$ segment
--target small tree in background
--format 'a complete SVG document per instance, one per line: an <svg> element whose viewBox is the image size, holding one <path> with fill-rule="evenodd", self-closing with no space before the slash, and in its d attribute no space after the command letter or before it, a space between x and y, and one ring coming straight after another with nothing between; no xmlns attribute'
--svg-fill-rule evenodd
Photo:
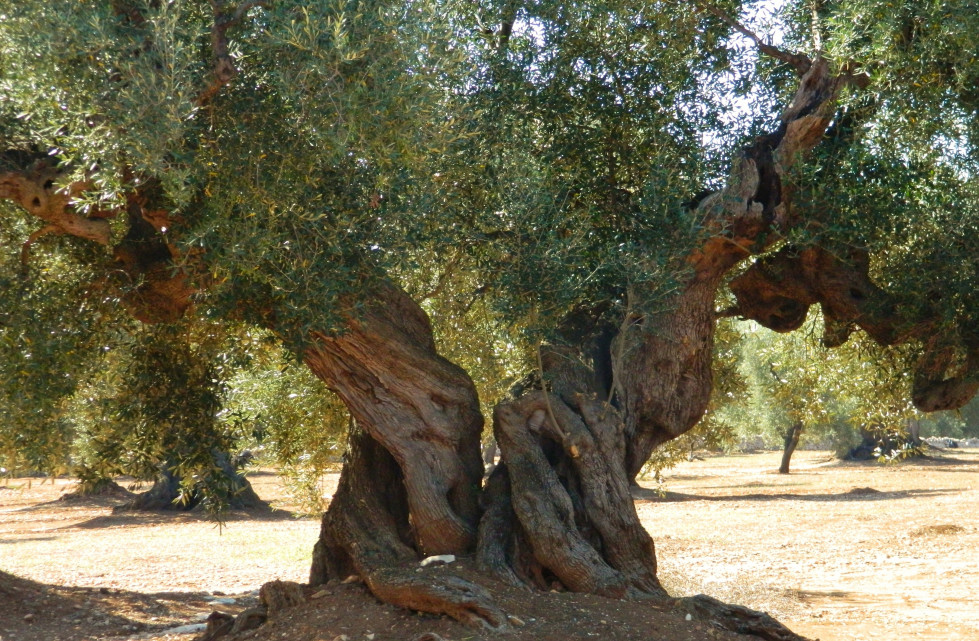
<svg viewBox="0 0 979 641"><path fill-rule="evenodd" d="M116 350L107 367L76 399L75 407L82 424L80 435L83 457L84 478L103 479L123 474L154 482L151 489L135 498L127 507L134 509L190 509L200 505L215 513L230 508L258 507L263 504L240 472L236 455L245 439L240 426L219 421L226 379L235 370L227 355L220 352L228 338L221 328L190 320L181 323L157 325L138 329L127 344Z"/></svg>

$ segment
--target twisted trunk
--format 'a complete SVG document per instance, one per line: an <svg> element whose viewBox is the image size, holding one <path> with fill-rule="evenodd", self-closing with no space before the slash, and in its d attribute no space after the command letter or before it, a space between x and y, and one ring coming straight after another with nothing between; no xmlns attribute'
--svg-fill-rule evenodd
<svg viewBox="0 0 979 641"><path fill-rule="evenodd" d="M403 291L385 283L374 288L370 307L349 320L346 331L334 337L317 333L303 355L307 364L345 403L355 421L337 493L323 518L320 537L316 545L310 577L313 584L358 574L379 599L413 609L447 614L466 622L500 628L507 622L484 589L461 579L435 575L431 569L419 568L417 562L421 556L467 554L475 545L479 515L479 496L483 470L479 444L483 421L473 383L465 372L437 354L428 317Z"/></svg>
<svg viewBox="0 0 979 641"><path fill-rule="evenodd" d="M839 89L856 78L832 74L826 61L820 58L797 65L803 77L775 132L759 138L735 159L726 187L698 202L694 212L704 232L702 244L685 258L676 294L650 311L650 291L630 291L629 308L634 310L611 335L587 338L567 348L541 347L541 384L495 408L493 429L503 457L482 491L479 440L483 422L474 387L466 373L437 354L428 317L404 292L384 282L364 288L362 309L351 308L341 334L312 333L303 360L344 401L354 420L347 459L336 495L324 518L310 573L313 584L358 574L378 598L404 607L446 614L471 623L503 628L507 622L484 588L416 564L420 556L476 552L479 566L507 581L546 588L588 591L615 597L662 598L652 541L639 522L628 487L656 445L687 432L704 416L710 394L716 294L728 271L749 256L770 250L795 223L786 171L822 138L831 119ZM834 327L859 324L884 343L923 335L921 328L889 327L851 294L874 292L858 263L820 262L834 277L819 281L811 269L803 279L776 278L763 259L734 281L739 313L782 331L796 327L814 301L823 304ZM129 234L114 255L134 284L124 299L140 320L158 322L179 317L191 303L191 274L172 269L178 258L166 214L150 208L145 194L135 193L128 204ZM973 345L965 361L938 343L916 380L915 402L932 409L954 405L976 391L971 371L979 368L979 347ZM0 175L0 197L14 199L61 232L109 243L101 220L80 221L68 202L32 198L27 188L48 189L48 180L24 171ZM776 640L795 636L757 614L696 597L684 603L725 626ZM949 378L946 371L955 362L969 371ZM850 290L850 302L840 297L841 289ZM756 289L773 294L751 298ZM267 316L274 331L274 310Z"/></svg>
<svg viewBox="0 0 979 641"><path fill-rule="evenodd" d="M384 284L373 289L372 305L349 319L346 331L335 336L319 334L305 352L306 363L345 401L354 419L338 489L323 519L309 578L313 584L359 576L378 599L407 608L448 615L470 624L497 629L508 628L508 620L485 587L418 561L426 555L475 555L479 569L508 583L544 589L584 591L617 598L668 600L657 578L654 543L639 521L629 489L626 423L618 409L605 402L596 368L576 350L546 346L540 351L547 389L533 389L495 408L493 427L502 458L481 489L482 466L479 438L482 422L472 382L464 372L437 355L426 314L398 288ZM712 608L720 626L764 635L777 630L779 640L800 638L761 613L717 603L703 596L665 603L700 612Z"/></svg>

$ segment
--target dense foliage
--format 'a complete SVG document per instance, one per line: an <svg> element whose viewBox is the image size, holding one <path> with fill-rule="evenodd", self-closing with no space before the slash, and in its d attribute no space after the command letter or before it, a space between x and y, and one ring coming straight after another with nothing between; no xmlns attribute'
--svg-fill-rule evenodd
<svg viewBox="0 0 979 641"><path fill-rule="evenodd" d="M913 417L908 401L928 411L962 407L979 389L979 91L979 11L974 0L601 2L488 2L368 0L113 0L0 0L0 185L4 313L3 448L33 465L58 457L69 399L92 398L89 413L108 406L115 425L91 419L84 428L92 464L112 458L135 468L164 463L192 475L246 438L265 439L288 466L317 473L334 458L336 433L350 435L343 476L323 523L310 581L360 574L379 598L498 627L507 620L471 592L437 589L394 570L419 555L474 552L504 580L606 594L663 596L648 535L636 516L627 485L659 445L674 441L661 462L700 441L731 441L735 421L751 414L748 389L795 424L890 425ZM816 327L813 308L822 313L822 344L847 351L825 353L795 340L740 339L726 319L744 317L781 332ZM477 448L483 421L477 387L507 463L483 484ZM272 373L280 355L266 340L282 346L339 396L329 397L293 364ZM103 304L157 327L133 332ZM102 370L87 388L98 394L78 396L82 374ZM103 348L129 334L128 355Z"/></svg>

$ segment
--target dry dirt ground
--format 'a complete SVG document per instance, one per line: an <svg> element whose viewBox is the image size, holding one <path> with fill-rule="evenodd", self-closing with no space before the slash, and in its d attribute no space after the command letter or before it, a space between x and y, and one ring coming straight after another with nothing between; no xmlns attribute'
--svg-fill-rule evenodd
<svg viewBox="0 0 979 641"><path fill-rule="evenodd" d="M873 639L979 640L975 590L979 583L979 450L950 450L934 459L889 466L839 462L820 452L797 452L791 476L776 475L779 453L712 457L683 464L666 475L665 496L650 482L635 492L639 513L657 543L661 579L675 595L705 593L771 613L798 633L825 641ZM316 519L294 519L287 508L268 514L234 514L220 527L198 515L110 514L118 498L58 501L73 485L67 480L11 479L0 483L0 641L191 640L173 629L202 621L213 609L234 613L255 604L257 587L271 578L303 582L318 527ZM679 613L581 595L501 591L500 604L523 623L502 638L516 640L621 639L705 640L745 639ZM308 592L319 596L262 627L251 639L303 641L472 640L502 637L479 634L438 617L415 615L375 603L358 583ZM250 477L262 497L282 501L283 492L276 476L264 473Z"/></svg>

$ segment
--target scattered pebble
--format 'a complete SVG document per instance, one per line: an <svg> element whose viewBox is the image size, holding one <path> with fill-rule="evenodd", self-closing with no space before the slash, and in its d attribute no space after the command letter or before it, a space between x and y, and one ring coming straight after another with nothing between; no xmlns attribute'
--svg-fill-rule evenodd
<svg viewBox="0 0 979 641"><path fill-rule="evenodd" d="M420 562L420 567L426 567L433 564L440 563L446 564L454 562L456 559L455 555L448 554L444 555L434 555L426 558Z"/></svg>
<svg viewBox="0 0 979 641"><path fill-rule="evenodd" d="M322 590L317 592L311 596L311 599L318 599L329 595L331 593L330 592L326 590Z"/></svg>
<svg viewBox="0 0 979 641"><path fill-rule="evenodd" d="M210 605L233 605L236 603L236 599L232 598L216 598L218 599L213 599L207 602Z"/></svg>
<svg viewBox="0 0 979 641"><path fill-rule="evenodd" d="M29 623L33 623L35 620L35 614L31 613L27 613L23 618L25 622Z"/></svg>
<svg viewBox="0 0 979 641"><path fill-rule="evenodd" d="M160 633L161 635L176 634L185 634L203 631L206 627L206 623L199 623L197 624L192 624L180 626L166 630Z"/></svg>
<svg viewBox="0 0 979 641"><path fill-rule="evenodd" d="M521 627L527 624L520 618L513 615L508 615L507 617L509 622L514 625L520 627Z"/></svg>
<svg viewBox="0 0 979 641"><path fill-rule="evenodd" d="M686 613L685 620L688 621L692 621L692 615L688 613L687 615Z"/></svg>

